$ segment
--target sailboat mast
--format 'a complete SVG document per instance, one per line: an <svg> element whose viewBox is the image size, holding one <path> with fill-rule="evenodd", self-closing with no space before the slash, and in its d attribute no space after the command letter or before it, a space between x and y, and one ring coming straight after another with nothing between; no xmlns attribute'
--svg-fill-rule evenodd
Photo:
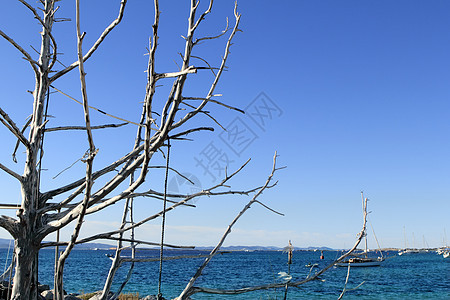
<svg viewBox="0 0 450 300"><path fill-rule="evenodd" d="M405 226L403 226L404 236L405 249L406 251L408 244L407 246L407 242L406 231Z"/></svg>
<svg viewBox="0 0 450 300"><path fill-rule="evenodd" d="M365 202L366 204L365 198L364 200L363 192L361 192L362 200L363 216L367 215L366 214L366 212L367 208ZM367 238L367 234L365 229L364 233L365 243L365 248L364 252L367 258L368 245Z"/></svg>

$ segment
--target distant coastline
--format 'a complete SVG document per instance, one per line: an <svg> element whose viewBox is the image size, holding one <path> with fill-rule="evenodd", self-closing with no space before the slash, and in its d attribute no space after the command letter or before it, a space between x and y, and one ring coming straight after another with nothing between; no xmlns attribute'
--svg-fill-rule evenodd
<svg viewBox="0 0 450 300"><path fill-rule="evenodd" d="M229 246L221 247L221 251L279 251L283 250L283 247L271 246L247 246L237 245L235 246ZM75 250L111 250L115 249L115 245L110 244L98 243L87 243L85 244L80 244L75 246ZM322 246L316 247L310 246L308 247L294 247L294 251L338 251L349 250L341 248L339 249ZM0 249L7 249L14 246L13 240L0 238ZM199 246L192 250L203 250L205 251L212 250L215 246ZM410 249L422 251L435 251L439 248L410 248ZM382 248L381 251L398 251L404 248ZM158 250L158 247L153 248L139 247L139 249L146 250ZM48 247L48 249L54 249L54 247ZM374 251L378 249L371 249Z"/></svg>

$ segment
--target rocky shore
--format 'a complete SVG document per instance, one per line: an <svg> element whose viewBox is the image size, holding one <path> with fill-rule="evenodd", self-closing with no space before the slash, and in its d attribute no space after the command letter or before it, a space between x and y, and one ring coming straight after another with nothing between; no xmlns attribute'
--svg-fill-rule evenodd
<svg viewBox="0 0 450 300"><path fill-rule="evenodd" d="M98 300L101 294L101 291L91 293L87 294L80 294L70 293L68 294L65 292L64 300ZM39 284L38 289L40 300L54 300L54 293L52 289L51 290L49 285L45 285ZM9 281L0 282L0 300L7 300L11 293L12 285L7 282ZM131 297L122 297L123 299L138 300L136 299L143 300L157 300L157 297L154 295L148 295L144 297L139 297L135 296ZM164 300L166 298L161 298Z"/></svg>

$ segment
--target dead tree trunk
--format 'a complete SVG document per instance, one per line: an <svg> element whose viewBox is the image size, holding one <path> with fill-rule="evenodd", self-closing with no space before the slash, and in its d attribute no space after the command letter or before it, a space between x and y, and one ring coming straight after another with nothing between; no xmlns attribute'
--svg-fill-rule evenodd
<svg viewBox="0 0 450 300"><path fill-rule="evenodd" d="M19 219L18 228L18 233L15 237L16 268L15 271L14 282L11 299L29 299L37 297L37 267L39 246L42 239L38 234L40 228L42 223L37 211L41 207L39 186L40 184L40 174L38 170L41 158L42 144L45 123L44 116L48 89L50 84L49 77L49 72L53 64L51 46L51 32L53 23L54 1L47 0L44 4L43 18L38 18L42 25L41 38L41 48L38 62L30 62L35 70L36 82L35 89L33 93L34 99L33 112L30 127L29 139L22 142L26 145L27 155L27 159L22 181L22 204L17 214ZM37 16L36 11L24 2L24 4ZM56 52L56 44L53 47Z"/></svg>
<svg viewBox="0 0 450 300"><path fill-rule="evenodd" d="M29 242L32 238L24 236L16 239L15 252L16 250L16 264L13 289L12 290L12 295L11 299L35 299L37 291L37 279L35 275L37 266L36 265L36 258L38 254L39 244Z"/></svg>
<svg viewBox="0 0 450 300"><path fill-rule="evenodd" d="M0 121L25 149L23 176L0 162L0 169L20 182L22 195L22 202L16 218L0 216L0 226L8 231L15 240L15 257L16 265L11 299L37 299L37 279L38 255L42 240L51 233L55 232L73 222L77 222L72 239L68 244L69 251L78 240L78 234L84 215L95 213L130 197L137 197L136 190L144 183L151 166L153 155L158 153L168 140L183 140L185 135L199 131L213 131L211 127L186 127L189 121L198 115L205 115L218 123L204 107L210 103L243 112L214 99L221 95L214 92L225 69L232 38L238 30L239 15L235 12L236 22L234 28L227 28L216 36L207 36L196 38L196 30L200 24L211 11L213 1L209 2L208 8L200 16L196 15L199 2L191 0L191 6L182 62L180 69L175 72L158 73L155 67L156 50L158 44L159 2L155 0L155 19L147 69L148 80L143 105L143 121L139 124L128 122L138 126L142 133L142 138L129 153L94 172L91 164L93 157L97 152L92 141L85 87L82 92L85 121L85 128L88 134L89 149L84 160L88 165L85 176L49 191L41 192L40 187L41 182L40 174L42 162L45 127L48 121L46 111L48 107L51 88L73 99L53 86L55 81L76 68L80 70L82 85L85 86L84 79L83 62L90 58L111 31L121 22L127 1L121 0L118 15L83 56L80 45L84 35L77 29L79 43L78 60L58 71L53 70L57 60L57 45L52 30L56 11L55 4L58 0L40 0L33 6L24 0L18 0L32 13L41 26L41 48L37 50L39 58L35 61L30 54L9 36L0 29L0 36L16 48L29 63L35 75L35 82L31 120L20 130L6 112L0 107ZM207 61L192 54L193 49L200 43L223 36L230 29L231 33L227 41L224 54L219 61L218 67L212 67ZM171 195L174 204L163 212L168 212L179 206L187 205L194 197L230 194L245 194L254 193L256 189L241 191L228 190L223 192L218 191L231 177L227 175L222 183L192 195ZM214 74L203 97L184 97L183 92L184 86L190 84L187 78L199 70L210 70ZM112 238L117 234L121 240L123 233L161 216L161 212L130 225L128 224L116 232L103 233L90 238ZM159 80L173 80L170 94L166 98L154 97ZM64 260L68 253L59 262L55 287L61 299ZM97 181L99 185L91 194L91 183L107 174L112 176ZM149 196L160 197L160 193L150 189L145 194ZM122 183L131 178L130 184L122 189ZM65 128L58 127L52 131L74 128L72 125ZM154 106L154 100L167 99ZM152 110L157 107L162 108L159 113ZM200 66L191 65L192 60L197 62ZM47 203L51 199L57 203ZM23 134L27 131L27 137Z"/></svg>

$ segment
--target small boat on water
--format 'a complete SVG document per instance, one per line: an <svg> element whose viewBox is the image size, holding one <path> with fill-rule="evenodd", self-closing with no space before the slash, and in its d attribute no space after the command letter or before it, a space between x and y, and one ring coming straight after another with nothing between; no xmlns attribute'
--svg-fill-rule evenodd
<svg viewBox="0 0 450 300"><path fill-rule="evenodd" d="M438 249L437 249L436 253L443 256L443 258L448 258L450 255L450 248L448 247L442 247Z"/></svg>
<svg viewBox="0 0 450 300"><path fill-rule="evenodd" d="M398 251L398 255L401 255L399 256L406 254L415 254L420 253L420 251L416 249L403 249Z"/></svg>
<svg viewBox="0 0 450 300"><path fill-rule="evenodd" d="M335 263L335 266L342 267L348 267L350 264L350 267L371 267L380 266L384 260L383 254L380 248L380 257L369 257L368 254L367 234L368 233L364 232L365 248L364 252L351 254L351 256L347 259L337 263ZM362 193L361 193L363 201L363 210L366 215L367 213L367 209L366 205L367 201L365 201ZM375 236L375 241L376 239L379 249L380 247L378 241ZM375 235L375 231L374 234Z"/></svg>
<svg viewBox="0 0 450 300"><path fill-rule="evenodd" d="M354 255L354 256L344 261L334 264L337 266L342 267L346 267L350 264L351 267L371 267L380 266L384 260L383 256L374 258Z"/></svg>

